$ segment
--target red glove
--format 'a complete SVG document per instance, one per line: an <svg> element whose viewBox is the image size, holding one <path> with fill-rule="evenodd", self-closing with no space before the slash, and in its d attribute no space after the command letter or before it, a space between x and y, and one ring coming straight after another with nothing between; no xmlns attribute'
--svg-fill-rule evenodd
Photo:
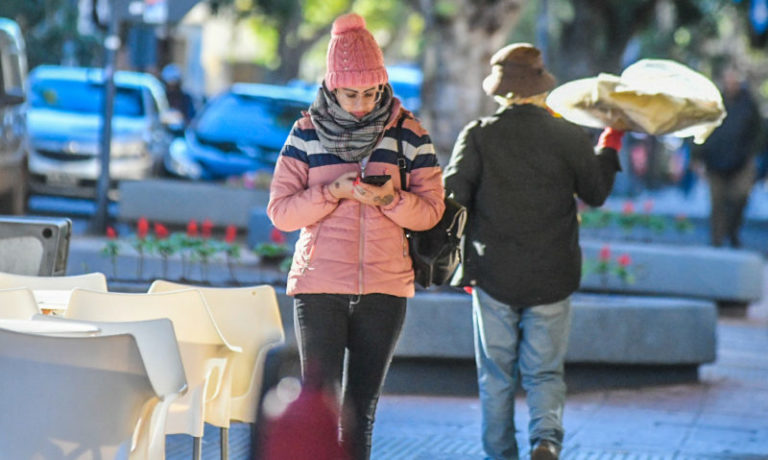
<svg viewBox="0 0 768 460"><path fill-rule="evenodd" d="M602 132L598 140L597 146L600 148L608 147L618 151L621 149L624 131L616 129L610 127L606 127Z"/></svg>

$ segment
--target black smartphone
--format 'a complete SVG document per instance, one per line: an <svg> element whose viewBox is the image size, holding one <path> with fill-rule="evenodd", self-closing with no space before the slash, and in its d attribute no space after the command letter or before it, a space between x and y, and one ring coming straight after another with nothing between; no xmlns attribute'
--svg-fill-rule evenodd
<svg viewBox="0 0 768 460"><path fill-rule="evenodd" d="M361 181L367 184L378 186L380 186L387 182L392 177L389 175L370 175L362 177Z"/></svg>

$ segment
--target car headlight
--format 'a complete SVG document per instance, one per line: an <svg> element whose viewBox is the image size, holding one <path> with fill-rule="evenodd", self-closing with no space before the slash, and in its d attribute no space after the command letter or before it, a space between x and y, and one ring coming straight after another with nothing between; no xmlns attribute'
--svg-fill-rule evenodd
<svg viewBox="0 0 768 460"><path fill-rule="evenodd" d="M146 155L147 151L146 143L141 140L133 140L129 141L113 140L111 144L111 157L138 157Z"/></svg>
<svg viewBox="0 0 768 460"><path fill-rule="evenodd" d="M188 147L184 139L176 138L172 143L165 161L165 166L168 171L176 175L196 180L201 178L203 172L201 166L197 163L189 159L187 152Z"/></svg>

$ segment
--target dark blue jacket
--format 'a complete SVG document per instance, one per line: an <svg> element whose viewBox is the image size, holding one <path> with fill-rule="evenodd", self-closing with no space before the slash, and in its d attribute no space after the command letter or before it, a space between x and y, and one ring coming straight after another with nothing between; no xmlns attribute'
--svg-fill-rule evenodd
<svg viewBox="0 0 768 460"><path fill-rule="evenodd" d="M761 119L758 107L746 88L742 87L732 98L724 97L724 103L727 114L721 125L711 134L704 144L694 150L694 155L702 160L706 166L708 172L727 177L741 170L754 156L757 152L761 138Z"/></svg>

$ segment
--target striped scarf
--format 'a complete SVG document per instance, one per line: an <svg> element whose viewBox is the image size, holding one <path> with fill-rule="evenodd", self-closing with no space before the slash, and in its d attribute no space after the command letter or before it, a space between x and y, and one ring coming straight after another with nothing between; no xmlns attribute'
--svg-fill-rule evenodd
<svg viewBox="0 0 768 460"><path fill-rule="evenodd" d="M349 113L340 106L332 92L328 91L323 83L315 100L309 108L309 114L314 125L321 145L330 153L338 156L347 162L359 161L369 155L381 138L390 115L393 101L392 87L388 83L383 86L381 99L373 110L360 119Z"/></svg>

